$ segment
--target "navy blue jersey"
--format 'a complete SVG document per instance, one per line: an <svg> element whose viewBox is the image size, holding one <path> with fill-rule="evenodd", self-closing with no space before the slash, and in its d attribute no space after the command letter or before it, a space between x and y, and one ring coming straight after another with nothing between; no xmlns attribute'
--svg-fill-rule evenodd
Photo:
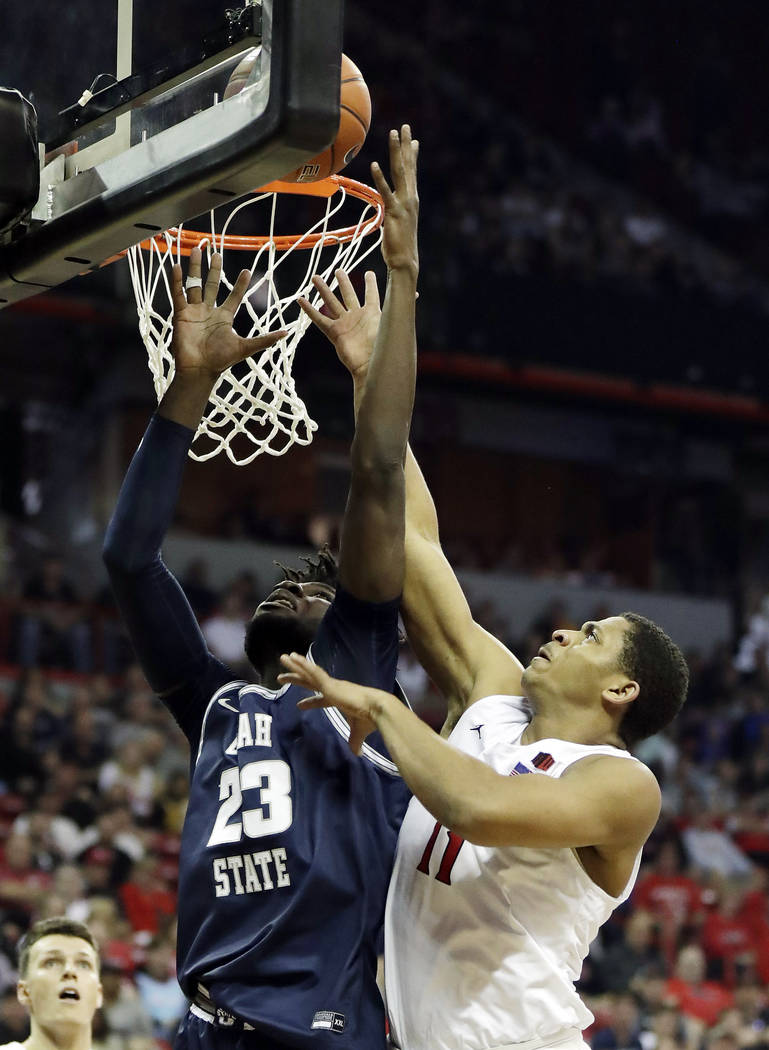
<svg viewBox="0 0 769 1050"><path fill-rule="evenodd" d="M180 860L178 963L179 980L189 998L201 997L256 1029L254 1045L345 1050L379 1050L384 1047L384 1012L375 981L375 946L381 923L398 828L407 803L407 791L383 749L370 737L362 758L351 755L346 740L347 725L337 710L300 712L295 704L307 691L291 685L275 692L240 681L210 654L182 590L161 559L160 544L172 517L192 430L155 416L131 464L105 538L104 555L117 600L145 674L185 732L191 747L191 789ZM340 589L322 622L310 656L333 675L389 690L393 689L397 652L397 602L363 603Z"/></svg>
<svg viewBox="0 0 769 1050"><path fill-rule="evenodd" d="M359 759L347 747L347 724L337 710L299 711L296 704L308 691L292 684L276 692L240 681L229 681L215 689L203 711L193 690L173 697L172 709L187 731L193 748L190 797L182 839L179 890L178 958L180 984L191 999L202 982L216 1005L231 1012L271 1038L295 1047L384 1047L383 1005L375 983L377 934L380 928L397 835L409 795L386 751L367 744ZM392 690L398 641L396 608L367 605L340 591L323 620L310 655L332 674ZM197 731L190 717L194 709L200 713ZM390 631L382 630L382 619L391 619Z"/></svg>

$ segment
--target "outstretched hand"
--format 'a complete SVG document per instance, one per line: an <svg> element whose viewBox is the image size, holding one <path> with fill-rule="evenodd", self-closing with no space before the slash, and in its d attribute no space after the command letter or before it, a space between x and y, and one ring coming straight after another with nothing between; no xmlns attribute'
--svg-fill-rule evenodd
<svg viewBox="0 0 769 1050"><path fill-rule="evenodd" d="M339 269L336 273L341 299L332 290L322 277L316 275L312 281L328 312L324 313L314 307L304 297L298 300L300 307L334 346L338 357L354 378L358 372L365 372L373 349L381 317L380 298L375 274L368 270L365 275L365 298L362 306L346 271Z"/></svg>
<svg viewBox="0 0 769 1050"><path fill-rule="evenodd" d="M384 202L384 212L382 254L389 270L404 268L418 270L417 226L419 206L417 187L417 162L419 147L418 141L412 139L410 125L403 124L400 131L391 130L389 138L390 170L393 187L391 190L378 163L372 163L371 170L374 183Z"/></svg>
<svg viewBox="0 0 769 1050"><path fill-rule="evenodd" d="M241 337L233 329L234 317L248 288L250 277L249 270L242 270L231 291L221 306L215 306L222 272L222 256L218 253L213 254L204 286L195 286L201 277L202 255L200 248L194 248L190 254L189 262L188 285L185 293L181 265L173 266L171 286L174 330L172 348L177 376L188 374L209 376L213 380L236 363L271 346L288 333L283 330L252 338Z"/></svg>
<svg viewBox="0 0 769 1050"><path fill-rule="evenodd" d="M283 654L280 661L287 670L278 676L279 682L299 685L314 692L313 696L300 700L297 706L304 710L325 707L336 707L344 714L350 725L349 745L354 754L358 755L367 736L376 729L373 712L379 703L394 698L382 691L333 678L322 669L299 653Z"/></svg>

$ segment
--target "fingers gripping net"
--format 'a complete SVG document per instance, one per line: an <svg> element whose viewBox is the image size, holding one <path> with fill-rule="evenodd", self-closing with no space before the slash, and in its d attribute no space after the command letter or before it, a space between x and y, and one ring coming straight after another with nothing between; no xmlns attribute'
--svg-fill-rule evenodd
<svg viewBox="0 0 769 1050"><path fill-rule="evenodd" d="M296 301L302 295L320 310L322 303L310 280L317 273L332 287L336 286L335 272L339 267L351 272L381 241L382 202L375 190L336 175L322 216L303 235L279 235L276 222L283 192L259 191L235 207L217 232L215 210L210 213L211 232L172 229L127 251L139 319L140 332L146 347L157 399L161 400L175 373L172 351L173 317L170 283L172 266L197 245L205 250L209 262L214 250L223 255L222 284L229 293L242 268L250 269L252 280L237 315L236 326L240 334L251 338L282 327L289 335L257 356L247 359L219 376L193 441L189 456L202 462L224 452L235 465L246 465L263 453L280 456L294 444L308 445L317 429L295 387L292 368L298 343L311 323ZM269 232L262 236L243 236L229 232L236 218L241 222L245 214ZM353 225L339 228L338 222L354 198L365 201L363 210Z"/></svg>

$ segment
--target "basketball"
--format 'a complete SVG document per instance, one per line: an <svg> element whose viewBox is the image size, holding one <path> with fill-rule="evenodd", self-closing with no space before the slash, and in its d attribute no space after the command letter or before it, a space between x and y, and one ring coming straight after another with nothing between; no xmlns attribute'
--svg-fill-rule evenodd
<svg viewBox="0 0 769 1050"><path fill-rule="evenodd" d="M343 53L341 68L340 124L335 140L328 148L280 179L285 182L304 183L319 181L342 170L358 153L365 140L371 122L371 101L368 88L359 68ZM246 84L258 60L260 49L256 48L249 52L236 68L230 78L223 97L226 99L239 92Z"/></svg>

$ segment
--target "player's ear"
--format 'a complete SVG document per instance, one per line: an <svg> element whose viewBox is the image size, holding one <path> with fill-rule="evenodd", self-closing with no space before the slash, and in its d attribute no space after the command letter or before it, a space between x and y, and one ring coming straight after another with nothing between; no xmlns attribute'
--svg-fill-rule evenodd
<svg viewBox="0 0 769 1050"><path fill-rule="evenodd" d="M17 997L20 1003L29 1009L30 1003L30 998L28 986L26 981L20 979L17 983Z"/></svg>
<svg viewBox="0 0 769 1050"><path fill-rule="evenodd" d="M103 990L101 982L99 982L98 987L97 1008L101 1008L103 1005Z"/></svg>
<svg viewBox="0 0 769 1050"><path fill-rule="evenodd" d="M640 693L640 687L638 683L632 680L626 679L615 683L603 690L602 695L602 699L614 707L623 706L635 701Z"/></svg>

